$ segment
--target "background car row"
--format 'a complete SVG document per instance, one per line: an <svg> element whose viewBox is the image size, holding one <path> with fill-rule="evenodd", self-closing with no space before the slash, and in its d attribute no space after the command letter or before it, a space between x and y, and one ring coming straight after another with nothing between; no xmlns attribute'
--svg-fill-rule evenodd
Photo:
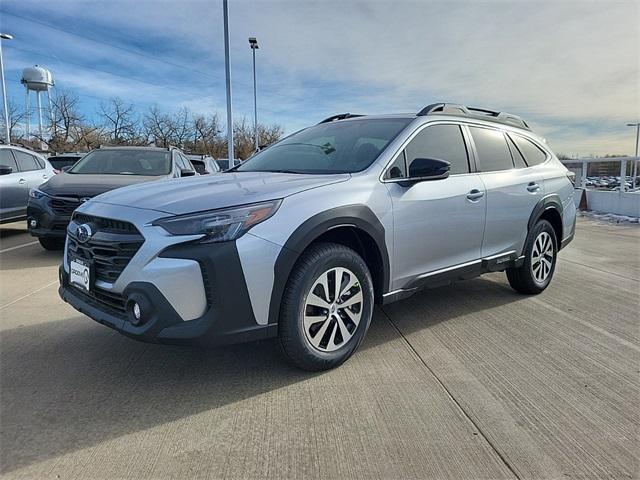
<svg viewBox="0 0 640 480"><path fill-rule="evenodd" d="M22 147L13 145L0 145L0 222L7 223L26 219L29 232L39 240L43 248L50 250L63 248L66 229L72 213L79 205L104 192L125 186L143 182L219 173L223 170L211 156L185 155L179 148L141 147L101 147L88 153L66 153L47 157Z"/></svg>

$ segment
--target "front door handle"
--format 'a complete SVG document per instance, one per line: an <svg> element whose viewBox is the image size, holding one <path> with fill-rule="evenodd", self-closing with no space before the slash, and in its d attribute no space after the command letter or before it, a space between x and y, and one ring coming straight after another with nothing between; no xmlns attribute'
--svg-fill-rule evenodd
<svg viewBox="0 0 640 480"><path fill-rule="evenodd" d="M530 192L535 192L539 190L540 186L535 182L530 182L527 187L527 190Z"/></svg>
<svg viewBox="0 0 640 480"><path fill-rule="evenodd" d="M19 179L18 183L21 185L22 185L26 184L26 180L24 179Z"/></svg>
<svg viewBox="0 0 640 480"><path fill-rule="evenodd" d="M477 201L484 196L484 192L477 189L472 189L467 195L467 199L473 202Z"/></svg>

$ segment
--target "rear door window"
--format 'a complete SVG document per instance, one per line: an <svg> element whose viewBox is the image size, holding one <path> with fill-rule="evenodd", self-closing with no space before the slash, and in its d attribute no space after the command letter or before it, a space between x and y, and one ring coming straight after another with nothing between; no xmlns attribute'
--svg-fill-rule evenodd
<svg viewBox="0 0 640 480"><path fill-rule="evenodd" d="M473 138L478 156L479 171L486 172L499 171L513 169L514 165L509 148L506 141L504 133L500 130L469 126Z"/></svg>
<svg viewBox="0 0 640 480"><path fill-rule="evenodd" d="M23 171L32 171L42 169L42 168L37 160L34 156L21 151L15 150L14 154L20 170Z"/></svg>
<svg viewBox="0 0 640 480"><path fill-rule="evenodd" d="M514 134L512 137L518 148L524 157L528 165L531 166L537 165L545 162L547 157L546 153L533 143L529 140L519 135Z"/></svg>
<svg viewBox="0 0 640 480"><path fill-rule="evenodd" d="M0 149L0 165L4 166L11 167L13 172L14 173L18 171L18 167L15 159L10 149Z"/></svg>

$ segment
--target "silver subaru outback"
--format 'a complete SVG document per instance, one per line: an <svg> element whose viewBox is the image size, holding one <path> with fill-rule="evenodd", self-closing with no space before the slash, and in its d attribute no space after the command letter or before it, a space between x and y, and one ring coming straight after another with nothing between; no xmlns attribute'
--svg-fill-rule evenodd
<svg viewBox="0 0 640 480"><path fill-rule="evenodd" d="M573 239L576 215L570 174L538 135L517 115L449 104L432 104L416 114L369 116L340 114L286 137L223 175L130 186L97 196L77 209L68 228L64 260L60 270L60 295L65 301L98 322L139 340L171 344L217 344L277 337L286 358L303 369L320 370L336 367L352 355L362 341L371 321L374 304L400 300L420 290L493 271L505 271L512 288L524 294L539 294L550 284L559 251Z"/></svg>

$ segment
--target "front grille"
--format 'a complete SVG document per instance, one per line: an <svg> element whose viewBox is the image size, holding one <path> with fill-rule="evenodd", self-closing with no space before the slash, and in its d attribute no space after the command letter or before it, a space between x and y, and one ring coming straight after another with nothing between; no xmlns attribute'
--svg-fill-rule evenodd
<svg viewBox="0 0 640 480"><path fill-rule="evenodd" d="M74 292L86 302L97 308L106 312L120 319L126 319L127 317L124 298L119 294L101 289L97 288L93 288L90 292L85 291L75 287Z"/></svg>
<svg viewBox="0 0 640 480"><path fill-rule="evenodd" d="M81 214L75 214L72 221L78 225L87 224L91 227L92 235L86 243L80 243L73 233L74 229L70 229L68 239L68 254L93 262L94 279L111 283L115 282L144 242L144 238L132 223Z"/></svg>
<svg viewBox="0 0 640 480"><path fill-rule="evenodd" d="M70 216L77 207L81 205L80 199L64 198L54 198L49 199L49 204L51 208L56 214L64 216Z"/></svg>
<svg viewBox="0 0 640 480"><path fill-rule="evenodd" d="M131 233L140 235L139 232L133 224L127 222L88 215L81 213L76 213L73 217L73 221L79 225L86 223L94 225L100 230L102 231L114 233Z"/></svg>

